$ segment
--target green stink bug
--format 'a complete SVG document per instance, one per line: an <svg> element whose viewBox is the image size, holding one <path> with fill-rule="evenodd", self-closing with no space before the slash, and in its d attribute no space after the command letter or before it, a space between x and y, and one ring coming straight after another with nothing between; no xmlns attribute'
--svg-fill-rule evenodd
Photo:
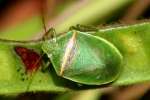
<svg viewBox="0 0 150 100"><path fill-rule="evenodd" d="M121 54L115 46L106 40L102 38L94 36L90 34L87 34L84 32L73 30L74 31L70 31L63 35L57 38L57 43L54 43L54 40L48 40L43 43L42 47L43 51L47 54L51 61L57 74L57 75L62 76L62 77L73 81L76 82L89 85L98 85L105 84L111 82L115 80L119 74L120 70L120 65L122 61L122 56Z"/></svg>

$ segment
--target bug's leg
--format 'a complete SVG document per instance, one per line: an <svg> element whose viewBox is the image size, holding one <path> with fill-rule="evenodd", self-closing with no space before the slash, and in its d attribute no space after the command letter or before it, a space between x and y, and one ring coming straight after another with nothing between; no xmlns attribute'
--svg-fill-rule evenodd
<svg viewBox="0 0 150 100"><path fill-rule="evenodd" d="M76 26L72 26L71 25L70 30L77 30L83 32L89 32L98 31L99 29L98 28L91 25L83 25L77 24Z"/></svg>
<svg viewBox="0 0 150 100"><path fill-rule="evenodd" d="M42 38L42 40L47 40L53 38L54 38L55 42L56 40L56 32L54 28L50 28L44 35Z"/></svg>
<svg viewBox="0 0 150 100"><path fill-rule="evenodd" d="M43 66L41 70L43 72L46 72L50 65L51 65L50 61L45 62L47 63L43 63L44 68Z"/></svg>
<svg viewBox="0 0 150 100"><path fill-rule="evenodd" d="M43 72L47 71L47 70L51 64L51 63L49 59L45 53L42 58L43 60L41 70Z"/></svg>

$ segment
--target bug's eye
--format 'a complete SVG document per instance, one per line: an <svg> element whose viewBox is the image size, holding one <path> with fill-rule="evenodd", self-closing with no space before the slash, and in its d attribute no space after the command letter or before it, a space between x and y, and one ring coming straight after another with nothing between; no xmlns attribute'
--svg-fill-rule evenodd
<svg viewBox="0 0 150 100"><path fill-rule="evenodd" d="M119 74L120 70L121 70L120 65L122 61L122 56L118 49L112 44L106 40L105 39L81 32L77 31L71 31L57 39L58 47L53 50L56 52L52 52L50 58L55 70L57 74L65 78L79 83L91 85L98 85L105 84L111 82L116 79ZM50 55L49 49L51 49L50 44L48 43L43 45L43 51L48 55Z"/></svg>

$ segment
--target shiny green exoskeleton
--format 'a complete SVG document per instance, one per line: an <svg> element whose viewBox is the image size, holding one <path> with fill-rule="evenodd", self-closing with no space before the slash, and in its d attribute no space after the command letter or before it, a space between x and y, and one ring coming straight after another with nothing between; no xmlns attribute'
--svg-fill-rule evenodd
<svg viewBox="0 0 150 100"><path fill-rule="evenodd" d="M118 49L112 44L106 40L102 38L91 35L84 32L73 30L74 31L70 31L63 35L58 37L56 43L52 40L48 40L43 43L42 47L43 51L47 54L51 61L57 74L57 75L62 76L62 77L73 81L76 82L89 85L98 85L105 84L111 82L115 80L119 74L121 69L120 65L122 61L122 56Z"/></svg>

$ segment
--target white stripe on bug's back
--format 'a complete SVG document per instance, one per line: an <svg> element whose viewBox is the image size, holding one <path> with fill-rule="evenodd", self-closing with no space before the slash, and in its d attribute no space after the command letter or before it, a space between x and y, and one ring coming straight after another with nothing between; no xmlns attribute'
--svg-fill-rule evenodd
<svg viewBox="0 0 150 100"><path fill-rule="evenodd" d="M74 31L73 30L73 34L66 46L65 52L63 57L60 71L60 76L62 76L66 67L70 64L75 54L75 52L76 46L75 48L76 37L77 33Z"/></svg>

